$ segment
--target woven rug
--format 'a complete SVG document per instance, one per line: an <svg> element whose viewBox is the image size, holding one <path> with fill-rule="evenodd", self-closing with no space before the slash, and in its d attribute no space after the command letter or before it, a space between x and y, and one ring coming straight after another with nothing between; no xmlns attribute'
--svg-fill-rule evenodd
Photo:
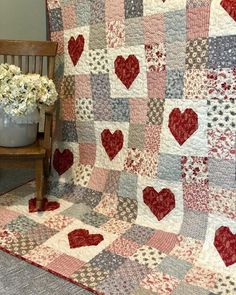
<svg viewBox="0 0 236 295"><path fill-rule="evenodd" d="M47 204L45 212L29 212L34 196L32 183L1 197L0 202L0 244L2 249L63 277L98 294L113 295L166 294L183 295L236 294L236 209L235 154L236 40L235 4L231 0L48 0L51 39L59 42L56 70L56 82L60 95L55 140L53 147L53 165L48 196L49 202L57 202L60 207Z"/></svg>

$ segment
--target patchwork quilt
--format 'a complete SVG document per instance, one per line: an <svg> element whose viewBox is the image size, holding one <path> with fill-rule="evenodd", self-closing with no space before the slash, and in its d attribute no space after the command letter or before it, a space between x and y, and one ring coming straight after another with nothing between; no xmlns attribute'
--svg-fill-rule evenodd
<svg viewBox="0 0 236 295"><path fill-rule="evenodd" d="M33 196L32 183L2 197L0 201L3 219L1 226L0 244L2 248L64 277L96 294L115 295L144 295L148 294L199 295L236 294L236 186L235 175L236 105L236 7L234 0L47 0L50 25L51 39L59 43L56 70L56 81L60 96L56 121L52 174L48 195L49 201L55 201L60 204L40 214L28 211L28 202Z"/></svg>

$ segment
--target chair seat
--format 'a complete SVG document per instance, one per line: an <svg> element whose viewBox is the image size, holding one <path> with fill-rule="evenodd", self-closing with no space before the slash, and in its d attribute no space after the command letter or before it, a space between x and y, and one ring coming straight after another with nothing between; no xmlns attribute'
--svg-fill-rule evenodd
<svg viewBox="0 0 236 295"><path fill-rule="evenodd" d="M0 145L0 158L8 158L20 157L24 156L26 158L42 158L45 156L46 152L46 151L41 145L42 138L38 138L35 143L32 144L32 145L21 147L1 147Z"/></svg>

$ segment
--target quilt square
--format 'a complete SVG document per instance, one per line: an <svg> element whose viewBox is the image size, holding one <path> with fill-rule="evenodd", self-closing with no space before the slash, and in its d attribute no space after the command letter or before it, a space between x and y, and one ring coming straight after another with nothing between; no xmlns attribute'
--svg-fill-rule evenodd
<svg viewBox="0 0 236 295"><path fill-rule="evenodd" d="M137 224L133 224L130 229L129 229L124 233L123 237L125 238L133 241L140 244L145 244L148 239L154 235L155 230L148 227L145 227Z"/></svg>
<svg viewBox="0 0 236 295"><path fill-rule="evenodd" d="M206 68L208 64L208 39L206 38L196 38L198 39L188 40L186 46L186 69L200 69L202 70ZM210 54L210 47L209 49L209 56Z"/></svg>
<svg viewBox="0 0 236 295"><path fill-rule="evenodd" d="M90 122L84 121L83 123L81 120L81 122L77 124L77 130L78 142L81 143L88 143L92 144L96 142L95 136L95 132L94 125Z"/></svg>
<svg viewBox="0 0 236 295"><path fill-rule="evenodd" d="M103 23L98 23L90 26L89 43L89 49L101 49L106 48L106 33L105 24Z"/></svg>
<svg viewBox="0 0 236 295"><path fill-rule="evenodd" d="M12 221L13 220L17 218L20 214L21 213L16 212L3 208L0 207L0 214L1 218L0 223L0 228L4 227L6 225Z"/></svg>
<svg viewBox="0 0 236 295"><path fill-rule="evenodd" d="M160 147L161 126L162 125L146 125L145 128L145 137L144 135L145 144L144 149L152 153L156 153L159 151Z"/></svg>
<svg viewBox="0 0 236 295"><path fill-rule="evenodd" d="M147 73L147 78L148 96L150 98L157 98L164 99L165 97L165 91L166 75L166 71L157 72L155 71L150 71L148 72Z"/></svg>
<svg viewBox="0 0 236 295"><path fill-rule="evenodd" d="M75 75L75 96L81 98L90 98L92 97L91 86L90 80L90 76L86 74L82 74L78 75Z"/></svg>
<svg viewBox="0 0 236 295"><path fill-rule="evenodd" d="M166 59L166 65L167 69L178 69L183 70L185 67L186 62L185 59L186 43L182 41L174 41L176 42L168 43L166 45L166 49L168 53Z"/></svg>
<svg viewBox="0 0 236 295"><path fill-rule="evenodd" d="M55 251L64 253L68 255L76 258L83 262L88 262L97 255L117 238L117 236L111 233L106 232L100 228L96 228L90 225L86 224L79 220L76 220L64 229L49 239L44 243L44 246L50 247L54 249ZM71 249L69 244L68 235L71 232L76 229L84 229L88 230L90 234L101 234L105 240L102 241L96 246L83 247Z"/></svg>
<svg viewBox="0 0 236 295"><path fill-rule="evenodd" d="M165 41L164 26L164 17L162 13L159 13L155 14L143 17L144 34L145 38L145 45L157 44L162 43ZM157 27L160 28L158 31L156 29Z"/></svg>
<svg viewBox="0 0 236 295"><path fill-rule="evenodd" d="M112 99L111 103L112 109L112 119L113 121L124 122L129 122L130 115L129 104L128 100L123 98L115 98L117 99Z"/></svg>
<svg viewBox="0 0 236 295"><path fill-rule="evenodd" d="M112 252L122 256L124 257L128 257L134 254L134 252L141 246L133 241L127 240L121 237L114 241L108 248L108 250Z"/></svg>
<svg viewBox="0 0 236 295"><path fill-rule="evenodd" d="M89 25L90 21L90 17L91 11L90 6L90 2L89 2L86 0L79 0L78 2L77 0L75 7L76 11L77 25L80 26L84 26Z"/></svg>
<svg viewBox="0 0 236 295"><path fill-rule="evenodd" d="M105 0L93 0L91 1L90 2L90 14L91 12L90 20L90 24L104 23L105 19Z"/></svg>
<svg viewBox="0 0 236 295"><path fill-rule="evenodd" d="M163 120L163 116L164 108L165 101L157 98L150 98L148 102L147 120L146 124L151 124L155 125L156 124L161 125Z"/></svg>
<svg viewBox="0 0 236 295"><path fill-rule="evenodd" d="M161 153L159 156L158 164L157 173L158 178L171 181L180 181L181 179L181 157L177 155L163 154Z"/></svg>
<svg viewBox="0 0 236 295"><path fill-rule="evenodd" d="M108 74L104 74L100 73L101 74L92 74L91 77L91 82L92 96L96 101L99 100L109 99L110 97L110 83Z"/></svg>
<svg viewBox="0 0 236 295"><path fill-rule="evenodd" d="M42 266L45 266L52 262L57 258L62 255L62 253L58 251L55 251L53 248L45 246L46 245L41 245L37 247L36 247L28 252L25 256L24 254L24 258L28 259L32 261L32 260Z"/></svg>
<svg viewBox="0 0 236 295"><path fill-rule="evenodd" d="M77 22L76 11L75 7L71 2L70 4L64 5L62 9L62 15L63 25L64 29L71 29L77 26Z"/></svg>
<svg viewBox="0 0 236 295"><path fill-rule="evenodd" d="M61 125L62 131L62 141L67 142L78 142L78 137L76 129L76 125L75 121L62 121Z"/></svg>
<svg viewBox="0 0 236 295"><path fill-rule="evenodd" d="M89 165L93 166L95 162L96 156L96 145L91 143L80 143L79 146L79 155L81 163L81 164L85 165Z"/></svg>
<svg viewBox="0 0 236 295"><path fill-rule="evenodd" d="M149 1L151 0L145 0L143 1L144 5L144 15L151 15L157 13L165 13L171 11L176 11L181 10L186 8L186 4L187 0L172 0L171 3L161 0Z"/></svg>
<svg viewBox="0 0 236 295"><path fill-rule="evenodd" d="M166 66L166 51L164 43L154 43L150 45L145 45L146 62L147 64L148 71L155 71L159 72L165 70Z"/></svg>
<svg viewBox="0 0 236 295"><path fill-rule="evenodd" d="M165 96L166 99L181 99L183 98L184 80L184 74L183 70L177 69L171 70L173 69L168 69L167 71L167 75L166 79L167 79L166 83Z"/></svg>
<svg viewBox="0 0 236 295"><path fill-rule="evenodd" d="M125 6L124 4L125 12L125 18L130 18L139 17L143 15L143 1L141 0L131 1L133 0L124 0Z"/></svg>
<svg viewBox="0 0 236 295"><path fill-rule="evenodd" d="M64 59L64 75L70 75L89 74L90 71L88 62L89 43L88 45L89 35L90 33L89 26L85 26L81 27L77 27L72 29L65 30L64 33L64 50L65 54ZM70 54L77 43L81 46L80 53L80 57L78 56L73 62Z"/></svg>
<svg viewBox="0 0 236 295"><path fill-rule="evenodd" d="M141 18L137 17L138 18L129 18L125 20L125 45L128 46L133 46L137 45L142 44L144 43L143 28L143 23Z"/></svg>
<svg viewBox="0 0 236 295"><path fill-rule="evenodd" d="M167 12L164 15L164 20L166 36L166 42L168 43L172 43L178 41L178 42L182 42L186 40L186 11L185 9L183 10L178 10Z"/></svg>
<svg viewBox="0 0 236 295"><path fill-rule="evenodd" d="M56 7L58 8L51 9L50 12L50 17L52 20L50 23L50 28L51 32L62 31L63 29L62 12L60 7Z"/></svg>
<svg viewBox="0 0 236 295"><path fill-rule="evenodd" d="M209 29L210 11L210 6L202 6L204 7L199 7L189 8L187 11L186 26L187 24L187 38L190 39L203 38L207 38L209 33Z"/></svg>
<svg viewBox="0 0 236 295"><path fill-rule="evenodd" d="M143 140L144 134L144 125L138 124L130 124L129 129L128 147L129 148L136 148L140 150L143 150L143 146L144 144Z"/></svg>
<svg viewBox="0 0 236 295"><path fill-rule="evenodd" d="M122 257L122 256L112 252L106 250L104 251L103 251L92 259L90 263L91 263L92 266L99 267L104 270L109 272L112 271L116 270L120 266L126 261L126 258Z"/></svg>
<svg viewBox="0 0 236 295"><path fill-rule="evenodd" d="M69 97L65 97L67 98L61 100L61 106L62 106L60 110L60 119L63 121L74 121L76 120L75 107L75 97L73 96Z"/></svg>
<svg viewBox="0 0 236 295"><path fill-rule="evenodd" d="M121 172L118 188L118 195L123 197L127 197L132 199L136 199L137 183L138 178L137 175L125 172Z"/></svg>
<svg viewBox="0 0 236 295"><path fill-rule="evenodd" d="M91 73L97 74L102 73L108 73L109 71L108 61L107 54L107 49L92 49L94 50L89 50L89 64Z"/></svg>
<svg viewBox="0 0 236 295"><path fill-rule="evenodd" d="M93 121L94 119L93 107L93 103L92 99L82 98L80 99L76 99L75 109L76 115L76 119L79 121Z"/></svg>
<svg viewBox="0 0 236 295"><path fill-rule="evenodd" d="M169 254L174 247L179 243L179 241L176 234L162 231L163 230L157 230L154 234L146 243L146 245L153 247L166 254Z"/></svg>
<svg viewBox="0 0 236 295"><path fill-rule="evenodd" d="M124 0L106 0L105 3L105 17L106 21L111 21L115 20L122 21L124 20L125 16ZM117 7L120 7L120 9L117 9Z"/></svg>
<svg viewBox="0 0 236 295"><path fill-rule="evenodd" d="M115 48L124 46L125 42L125 24L123 19L121 20L113 20L106 22L106 35L107 47L111 48ZM108 2L107 0L106 3Z"/></svg>
<svg viewBox="0 0 236 295"><path fill-rule="evenodd" d="M147 104L147 100L145 99L132 98L130 99L129 100L130 118L130 123L143 124L146 122Z"/></svg>
<svg viewBox="0 0 236 295"><path fill-rule="evenodd" d="M187 99L205 99L209 97L209 93L206 81L206 70L194 69L190 69L185 71L184 78L184 98Z"/></svg>
<svg viewBox="0 0 236 295"><path fill-rule="evenodd" d="M173 292L172 295L190 295L188 294L195 295L214 295L213 293L209 293L206 289L189 284L184 283L180 283L177 287Z"/></svg>
<svg viewBox="0 0 236 295"><path fill-rule="evenodd" d="M89 183L88 187L94 190L103 192L108 175L108 170L95 167L94 166L92 173Z"/></svg>
<svg viewBox="0 0 236 295"><path fill-rule="evenodd" d="M235 62L234 58L236 53L236 35L231 35L233 36L226 36L210 37L209 40L209 51L208 55L209 55L207 66L209 68L232 68L235 66Z"/></svg>

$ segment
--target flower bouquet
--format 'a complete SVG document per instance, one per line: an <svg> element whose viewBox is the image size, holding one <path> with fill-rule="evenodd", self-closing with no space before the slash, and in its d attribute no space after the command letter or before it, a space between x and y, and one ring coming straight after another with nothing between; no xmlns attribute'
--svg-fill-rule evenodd
<svg viewBox="0 0 236 295"><path fill-rule="evenodd" d="M24 128L19 124L33 124L37 134L37 124L40 119L39 110L44 106L51 106L56 100L58 95L53 81L45 76L41 76L38 74L22 74L20 68L14 65L10 65L5 63L6 64L0 64L0 145L6 146L4 142L7 136L7 131L9 135L9 129L6 131L6 122L10 122L12 127L13 122L19 125L19 126L15 126L11 133L11 139L13 142L13 137L19 134L19 128ZM29 134L29 130L24 132ZM12 146L16 146L13 143Z"/></svg>

